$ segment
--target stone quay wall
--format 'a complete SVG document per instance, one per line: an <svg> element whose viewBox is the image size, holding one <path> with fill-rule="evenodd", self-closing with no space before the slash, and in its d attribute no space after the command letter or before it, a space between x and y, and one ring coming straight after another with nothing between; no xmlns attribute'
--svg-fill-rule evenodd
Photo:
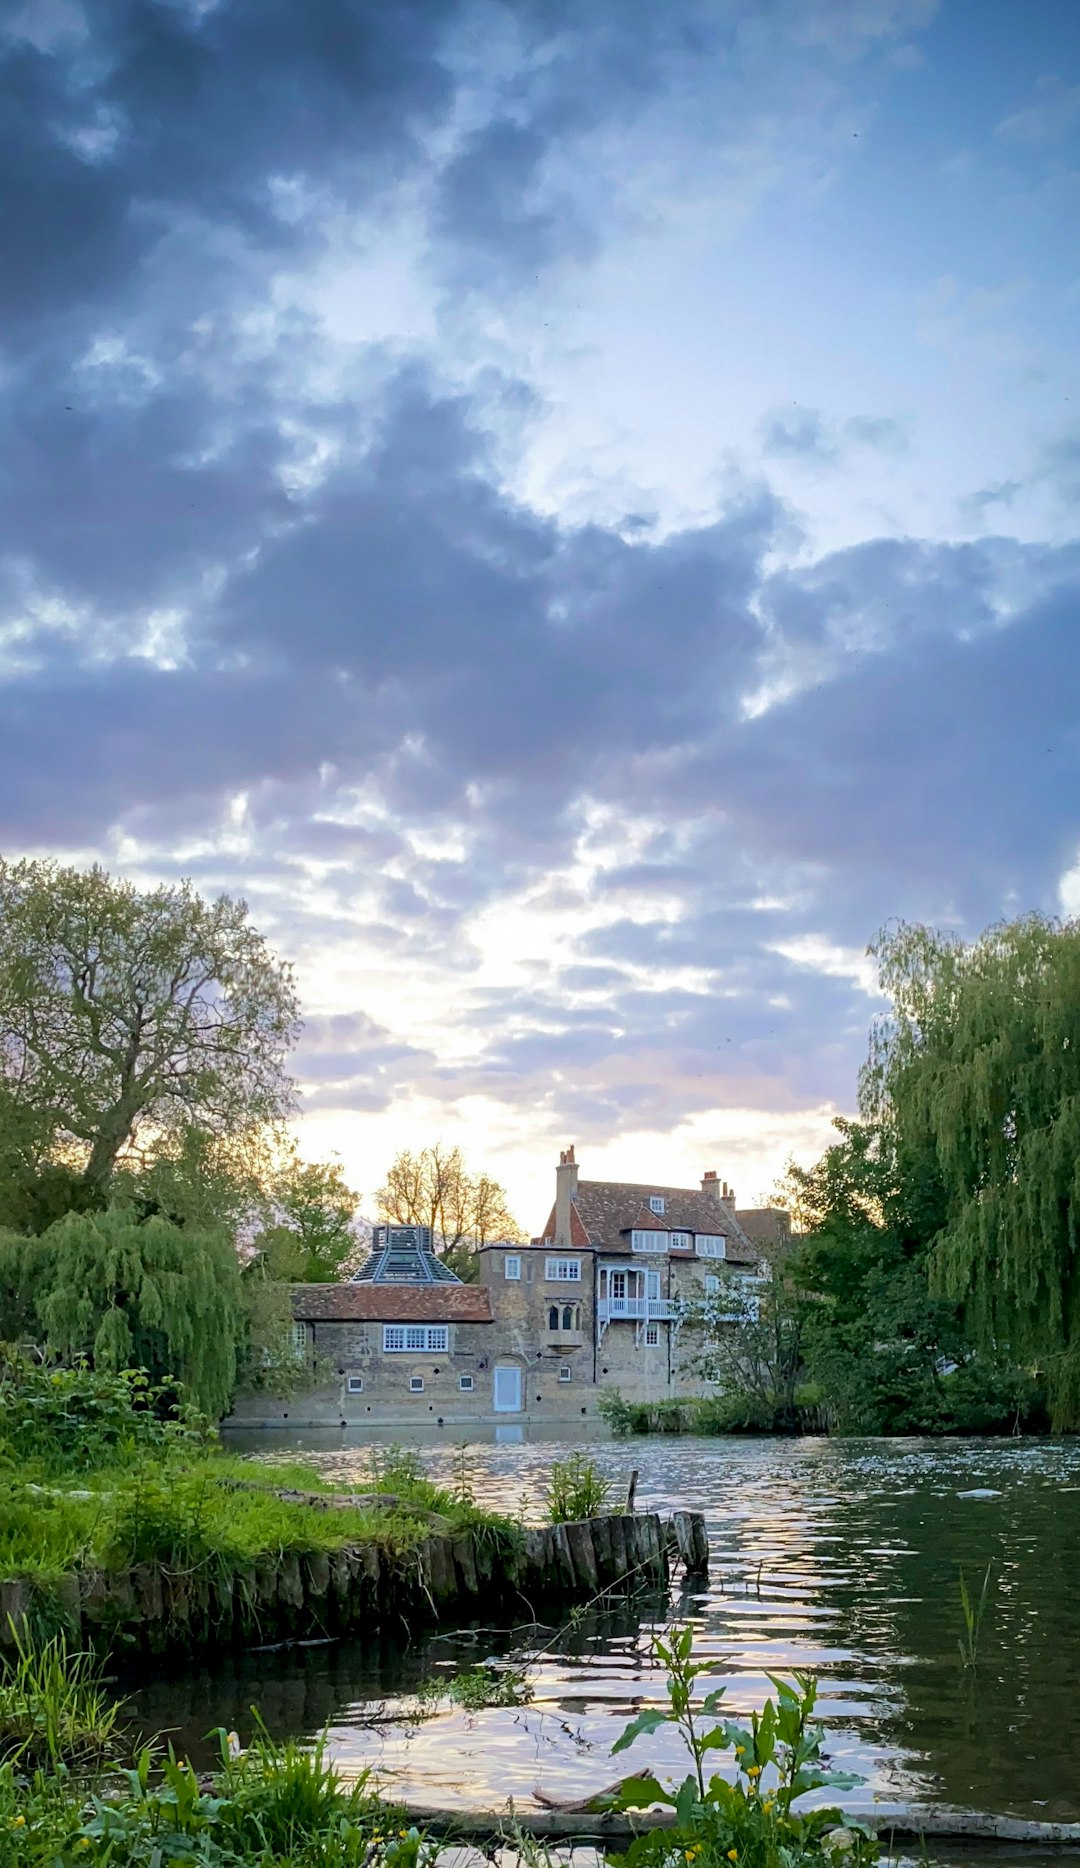
<svg viewBox="0 0 1080 1868"><path fill-rule="evenodd" d="M48 1617L65 1625L70 1636L90 1646L115 1645L156 1653L179 1647L189 1652L211 1643L244 1645L353 1633L402 1634L446 1620L468 1620L480 1610L522 1616L593 1602L597 1597L667 1587L673 1557L699 1570L707 1561L707 1537L698 1514L679 1513L669 1522L645 1513L603 1517L547 1527L523 1527L518 1538L499 1541L481 1531L457 1536L431 1535L407 1552L391 1552L373 1542L327 1551L266 1557L235 1569L217 1571L212 1564L182 1571L148 1563L120 1573L89 1569L53 1580L15 1579L0 1583L0 1644L11 1644L14 1630Z"/></svg>

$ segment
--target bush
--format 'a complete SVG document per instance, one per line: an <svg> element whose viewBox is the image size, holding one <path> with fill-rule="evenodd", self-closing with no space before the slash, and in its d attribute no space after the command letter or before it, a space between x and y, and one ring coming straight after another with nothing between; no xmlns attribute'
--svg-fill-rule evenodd
<svg viewBox="0 0 1080 1868"><path fill-rule="evenodd" d="M550 1470L545 1496L548 1519L551 1523L571 1522L600 1515L608 1506L610 1487L600 1474L593 1460L581 1453L575 1453L564 1461L554 1461Z"/></svg>
<svg viewBox="0 0 1080 1868"><path fill-rule="evenodd" d="M0 1458L20 1467L38 1462L54 1470L89 1470L119 1456L152 1448L160 1450L179 1442L197 1444L205 1437L206 1423L185 1401L179 1384L153 1385L143 1371L129 1369L116 1373L91 1369L82 1361L71 1367L50 1367L8 1350L0 1366Z"/></svg>
<svg viewBox="0 0 1080 1868"><path fill-rule="evenodd" d="M677 1868L689 1862L703 1868L840 1868L871 1868L880 1854L874 1837L833 1808L795 1809L802 1797L825 1787L848 1788L859 1779L824 1767L824 1732L813 1717L818 1686L813 1676L798 1672L792 1682L768 1675L777 1693L745 1726L718 1720L725 1689L721 1687L697 1699L696 1684L714 1663L693 1661L693 1631L688 1625L654 1641L654 1656L666 1668L670 1710L646 1709L629 1724L612 1750L618 1752L664 1725L676 1728L689 1755L691 1770L677 1790L669 1790L649 1771L624 1781L610 1807L627 1812L660 1803L674 1811L673 1827L651 1829L636 1836L624 1855L611 1858L616 1868ZM726 1750L734 1754L736 1780L716 1774L706 1777L706 1763L713 1753Z"/></svg>

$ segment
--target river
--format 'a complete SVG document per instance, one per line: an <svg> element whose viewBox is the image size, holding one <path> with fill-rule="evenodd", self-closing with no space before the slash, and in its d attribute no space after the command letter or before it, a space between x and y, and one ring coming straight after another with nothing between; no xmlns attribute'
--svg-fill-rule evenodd
<svg viewBox="0 0 1080 1868"><path fill-rule="evenodd" d="M810 1668L820 1676L820 1705L835 1762L864 1781L834 1799L853 1811L930 1805L1062 1820L1080 1820L1080 1443L1072 1441L959 1441L704 1439L686 1437L604 1441L588 1449L618 1494L638 1468L638 1509L695 1508L706 1513L713 1557L709 1584L638 1611L622 1610L545 1630L474 1629L422 1638L414 1647L346 1642L243 1655L155 1673L135 1694L141 1719L195 1747L212 1724L250 1731L253 1702L274 1732L314 1735L326 1726L332 1752L346 1767L374 1766L398 1794L451 1807L530 1803L535 1786L556 1797L584 1795L648 1760L662 1773L682 1774L681 1754L663 1733L612 1761L610 1745L634 1711L663 1699L663 1680L650 1662L650 1636L671 1611L695 1623L697 1652L714 1663L706 1688L725 1682L732 1716L760 1706L770 1690L767 1674ZM464 1455L444 1439L420 1447L432 1476L446 1483L464 1460L478 1502L536 1518L550 1461L585 1443L536 1435L471 1444ZM528 1705L470 1713L445 1705L432 1717L417 1719L415 1691L423 1681L524 1646L533 1695ZM230 1435L230 1445L271 1456L301 1451L327 1474L353 1481L370 1472L370 1449L335 1433ZM962 1664L961 1571L976 1599L990 1566L975 1669Z"/></svg>

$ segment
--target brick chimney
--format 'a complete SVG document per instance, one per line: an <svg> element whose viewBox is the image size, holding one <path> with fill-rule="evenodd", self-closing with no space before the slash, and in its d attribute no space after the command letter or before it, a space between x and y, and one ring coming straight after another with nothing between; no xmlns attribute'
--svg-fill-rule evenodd
<svg viewBox="0 0 1080 1868"><path fill-rule="evenodd" d="M577 1194L578 1184L578 1166L576 1162L574 1145L570 1145L566 1150L561 1151L557 1171L555 1237L556 1246L566 1247L571 1244L571 1205Z"/></svg>
<svg viewBox="0 0 1080 1868"><path fill-rule="evenodd" d="M701 1183L701 1191L719 1202L721 1198L720 1191L720 1184L716 1171L709 1170L704 1173Z"/></svg>

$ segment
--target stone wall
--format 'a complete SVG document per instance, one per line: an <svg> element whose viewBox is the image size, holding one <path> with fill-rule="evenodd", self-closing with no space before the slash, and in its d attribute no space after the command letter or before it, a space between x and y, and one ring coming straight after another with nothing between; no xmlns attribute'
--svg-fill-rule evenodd
<svg viewBox="0 0 1080 1868"><path fill-rule="evenodd" d="M521 1615L593 1601L599 1595L667 1586L671 1553L695 1568L707 1559L707 1539L695 1514L679 1514L667 1525L654 1514L608 1516L551 1527L527 1527L502 1546L486 1535L429 1536L408 1553L391 1553L372 1543L303 1555L287 1553L228 1570L169 1571L149 1563L121 1573L89 1570L47 1583L18 1579L0 1584L0 1645L12 1641L12 1631L47 1607L52 1620L63 1620L71 1637L82 1642L123 1644L154 1652L209 1643L245 1643L361 1632L407 1632L444 1619L467 1619L482 1606L485 1615L501 1611Z"/></svg>

